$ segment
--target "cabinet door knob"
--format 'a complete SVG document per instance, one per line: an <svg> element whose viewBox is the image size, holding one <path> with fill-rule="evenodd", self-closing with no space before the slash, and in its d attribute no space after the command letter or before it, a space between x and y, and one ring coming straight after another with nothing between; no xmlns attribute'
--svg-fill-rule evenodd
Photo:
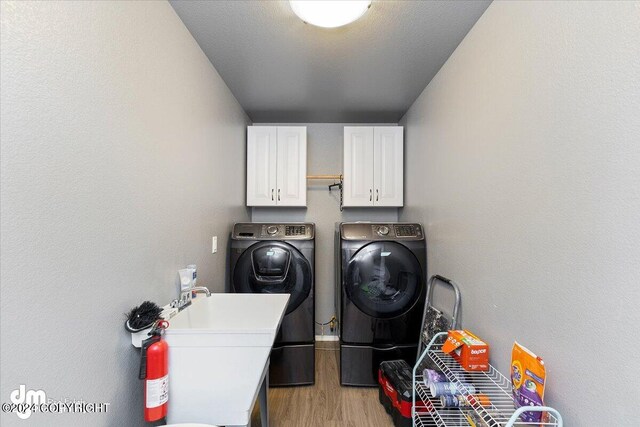
<svg viewBox="0 0 640 427"><path fill-rule="evenodd" d="M277 194L277 198L279 202L280 200L280 195L281 189L279 187Z"/></svg>
<svg viewBox="0 0 640 427"><path fill-rule="evenodd" d="M376 201L379 201L379 189L376 189Z"/></svg>
<svg viewBox="0 0 640 427"><path fill-rule="evenodd" d="M370 196L369 200L372 201L372 189L370 189Z"/></svg>

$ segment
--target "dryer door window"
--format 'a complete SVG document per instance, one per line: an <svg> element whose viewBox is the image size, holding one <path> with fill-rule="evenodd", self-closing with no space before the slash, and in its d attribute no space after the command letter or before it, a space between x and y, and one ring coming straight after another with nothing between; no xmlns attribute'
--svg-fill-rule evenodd
<svg viewBox="0 0 640 427"><path fill-rule="evenodd" d="M244 251L238 260L233 273L233 279L234 291L238 293L289 293L290 297L286 313L289 313L297 308L309 295L312 281L311 266L309 262L298 249L284 242L272 241L266 241L255 244Z"/></svg>
<svg viewBox="0 0 640 427"><path fill-rule="evenodd" d="M345 290L350 300L363 312L373 317L380 318L391 318L404 314L414 306L420 297L423 282L420 264L413 253L404 246L395 242L373 242L363 247L354 254L347 266L344 279Z"/></svg>

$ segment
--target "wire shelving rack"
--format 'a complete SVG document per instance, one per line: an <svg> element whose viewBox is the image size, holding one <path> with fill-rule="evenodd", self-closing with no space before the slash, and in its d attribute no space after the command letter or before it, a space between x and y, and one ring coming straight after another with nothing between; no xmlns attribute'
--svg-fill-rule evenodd
<svg viewBox="0 0 640 427"><path fill-rule="evenodd" d="M553 408L545 406L524 406L517 409L514 405L511 381L492 366L485 372L473 372L464 370L454 358L441 351L448 332L442 332L435 335L421 354L413 370L413 396L412 417L414 426L425 427L454 427L464 426L487 427L536 426L546 427L551 426L563 427L561 414ZM426 364L432 366L443 373L449 381L455 383L463 397L464 407L444 408L439 397L434 398L427 387L419 367ZM525 412L543 412L542 421L530 422L522 421L520 417Z"/></svg>

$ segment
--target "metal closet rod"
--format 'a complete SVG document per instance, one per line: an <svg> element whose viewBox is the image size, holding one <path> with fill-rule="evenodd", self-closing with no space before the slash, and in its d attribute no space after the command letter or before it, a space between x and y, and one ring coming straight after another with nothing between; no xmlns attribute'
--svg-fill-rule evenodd
<svg viewBox="0 0 640 427"><path fill-rule="evenodd" d="M305 177L309 180L338 180L342 179L342 175L308 175Z"/></svg>

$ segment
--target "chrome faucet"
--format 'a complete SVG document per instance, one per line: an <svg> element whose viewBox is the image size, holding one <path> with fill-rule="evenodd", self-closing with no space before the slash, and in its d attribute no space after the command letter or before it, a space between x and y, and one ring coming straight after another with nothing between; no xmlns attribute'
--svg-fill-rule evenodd
<svg viewBox="0 0 640 427"><path fill-rule="evenodd" d="M209 297L212 295L207 287L194 287L189 290L196 293L205 293L206 296Z"/></svg>
<svg viewBox="0 0 640 427"><path fill-rule="evenodd" d="M207 287L194 287L187 289L186 289L180 292L180 301L188 301L190 296L192 292L199 293L205 293L208 298L211 294Z"/></svg>
<svg viewBox="0 0 640 427"><path fill-rule="evenodd" d="M181 291L180 294L179 299L173 300L171 304L172 307L175 307L181 310L185 308L191 304L191 292L200 293L204 293L208 297L212 296L209 289L205 287L193 287Z"/></svg>

